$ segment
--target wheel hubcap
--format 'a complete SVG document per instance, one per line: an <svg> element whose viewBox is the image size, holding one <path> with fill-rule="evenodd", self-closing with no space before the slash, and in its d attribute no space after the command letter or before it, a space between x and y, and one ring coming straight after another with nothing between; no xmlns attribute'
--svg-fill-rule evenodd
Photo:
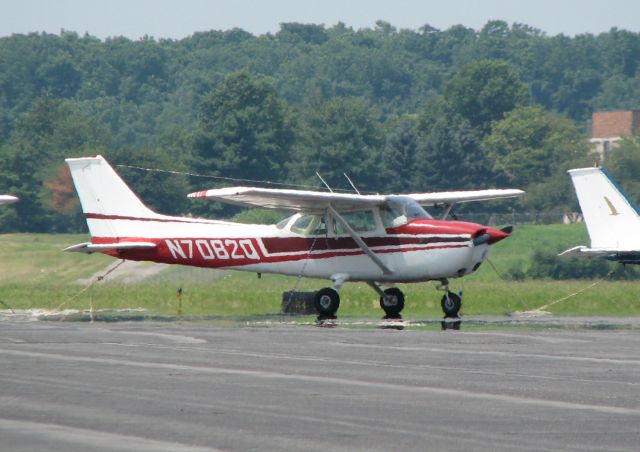
<svg viewBox="0 0 640 452"><path fill-rule="evenodd" d="M319 303L322 308L326 309L330 308L332 302L331 297L327 295L324 295L320 297Z"/></svg>
<svg viewBox="0 0 640 452"><path fill-rule="evenodd" d="M383 299L384 301L385 306L386 306L390 307L395 306L398 304L398 300L396 296L385 295Z"/></svg>
<svg viewBox="0 0 640 452"><path fill-rule="evenodd" d="M453 300L450 299L449 296L447 296L445 302L445 307L450 310L454 308L454 304Z"/></svg>

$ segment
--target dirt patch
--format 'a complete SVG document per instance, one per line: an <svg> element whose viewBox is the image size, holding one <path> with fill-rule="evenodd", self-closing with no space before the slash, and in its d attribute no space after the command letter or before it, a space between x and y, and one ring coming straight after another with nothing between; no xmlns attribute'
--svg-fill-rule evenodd
<svg viewBox="0 0 640 452"><path fill-rule="evenodd" d="M205 268L201 268L178 265L173 265L149 262L125 261L115 260L106 267L96 272L88 278L83 278L76 281L81 285L86 285L99 278L106 283L112 282L122 284L134 284L144 282L150 282L154 281L179 284L192 283L207 283L217 281L230 273L230 271Z"/></svg>
<svg viewBox="0 0 640 452"><path fill-rule="evenodd" d="M76 282L83 285L100 278L106 282L112 282L116 281L120 283L131 284L144 281L154 277L167 270L170 266L166 264L162 264L147 262L125 261L115 261L107 267L96 272L88 278L84 279L80 279Z"/></svg>

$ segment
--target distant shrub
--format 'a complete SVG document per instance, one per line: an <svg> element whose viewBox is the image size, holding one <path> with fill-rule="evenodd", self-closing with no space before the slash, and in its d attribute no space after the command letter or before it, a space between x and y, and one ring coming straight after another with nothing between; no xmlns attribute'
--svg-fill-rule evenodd
<svg viewBox="0 0 640 452"><path fill-rule="evenodd" d="M613 274L611 278L615 280L627 280L640 279L640 272L636 271L637 266L631 265L626 265L620 268ZM612 265L614 264L609 264Z"/></svg>
<svg viewBox="0 0 640 452"><path fill-rule="evenodd" d="M615 268L620 264L610 262L603 259L588 259L566 258L558 256L556 253L548 250L538 250L533 253L531 264L525 275L533 279L538 279L547 278L559 280L566 279L592 279L605 277L611 270L615 269L616 271L611 277L614 279L636 279L640 276L636 270L630 266L626 266L622 269Z"/></svg>
<svg viewBox="0 0 640 452"><path fill-rule="evenodd" d="M519 261L510 268L502 275L504 279L512 281L524 281L526 277L525 273L523 270L523 264Z"/></svg>

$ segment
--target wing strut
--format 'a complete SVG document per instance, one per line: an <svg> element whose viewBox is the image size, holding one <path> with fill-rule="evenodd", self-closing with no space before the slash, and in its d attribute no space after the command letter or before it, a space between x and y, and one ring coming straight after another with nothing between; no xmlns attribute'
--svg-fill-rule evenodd
<svg viewBox="0 0 640 452"><path fill-rule="evenodd" d="M443 214L442 216L442 220L446 220L447 218L451 212L455 203L445 203L441 206L445 209Z"/></svg>
<svg viewBox="0 0 640 452"><path fill-rule="evenodd" d="M328 210L333 216L345 229L359 246L383 272L386 276L387 275L393 274L393 271L388 268L380 259L366 244L362 239L352 228L340 214L329 203Z"/></svg>

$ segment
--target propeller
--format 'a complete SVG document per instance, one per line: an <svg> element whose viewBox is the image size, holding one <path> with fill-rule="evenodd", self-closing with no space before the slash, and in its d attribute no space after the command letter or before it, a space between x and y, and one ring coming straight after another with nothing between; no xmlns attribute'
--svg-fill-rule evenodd
<svg viewBox="0 0 640 452"><path fill-rule="evenodd" d="M509 236L512 232L514 228L510 225L499 230L490 228L480 231L481 233L476 236L472 241L474 246L478 246L486 244L492 244Z"/></svg>

